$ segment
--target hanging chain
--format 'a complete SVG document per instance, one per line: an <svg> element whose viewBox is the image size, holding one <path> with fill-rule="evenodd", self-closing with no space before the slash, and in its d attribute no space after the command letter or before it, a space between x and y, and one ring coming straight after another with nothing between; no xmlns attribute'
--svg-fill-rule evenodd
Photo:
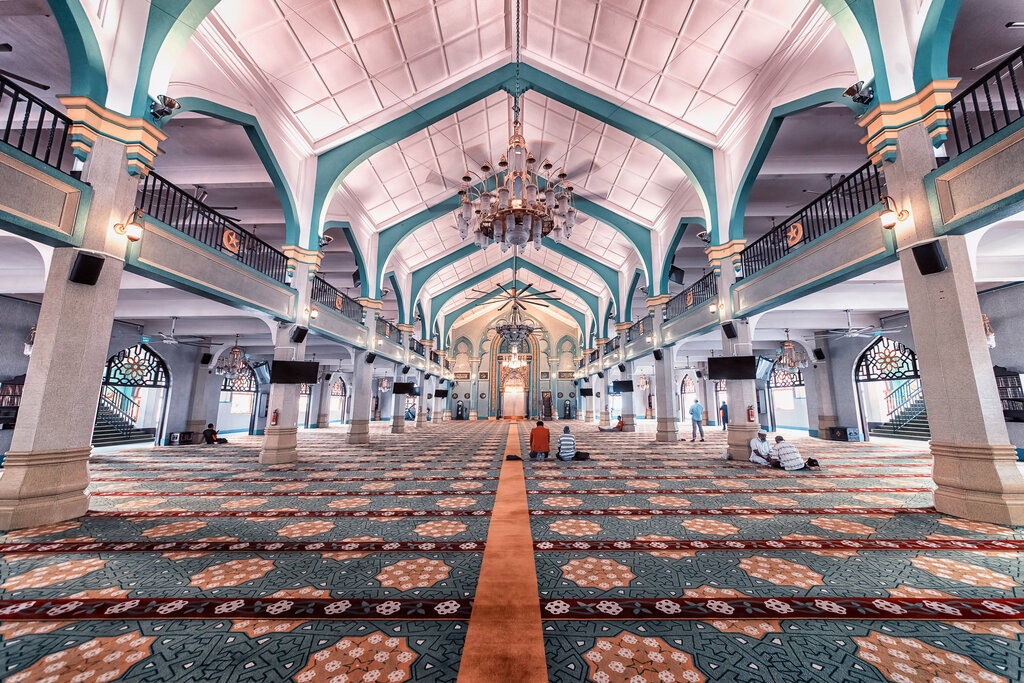
<svg viewBox="0 0 1024 683"><path fill-rule="evenodd" d="M521 0L516 0L516 51L515 64L516 68L515 73L515 91L513 108L514 120L518 123L520 109L519 105L520 89L520 69L521 21Z"/></svg>

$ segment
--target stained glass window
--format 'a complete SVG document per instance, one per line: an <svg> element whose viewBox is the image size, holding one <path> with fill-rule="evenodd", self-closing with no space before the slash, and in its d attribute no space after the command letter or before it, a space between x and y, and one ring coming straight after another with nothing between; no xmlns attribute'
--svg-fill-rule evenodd
<svg viewBox="0 0 1024 683"><path fill-rule="evenodd" d="M253 372L249 366L245 366L242 373L238 377L233 380L225 377L222 384L222 391L256 393L258 385Z"/></svg>
<svg viewBox="0 0 1024 683"><path fill-rule="evenodd" d="M772 372L769 381L769 387L790 387L805 386L805 381L802 372L798 369L792 375L777 367Z"/></svg>
<svg viewBox="0 0 1024 683"><path fill-rule="evenodd" d="M696 389L691 376L687 374L684 377L682 384L682 393L687 394L691 394L696 393Z"/></svg>
<svg viewBox="0 0 1024 683"><path fill-rule="evenodd" d="M920 378L916 354L909 347L885 337L879 337L872 345L867 348L858 361L856 372L857 382L902 380Z"/></svg>
<svg viewBox="0 0 1024 683"><path fill-rule="evenodd" d="M332 386L331 396L347 396L347 387L343 380L339 378Z"/></svg>
<svg viewBox="0 0 1024 683"><path fill-rule="evenodd" d="M165 388L169 386L169 374L165 363L144 344L138 344L119 352L109 359L106 365L103 381L104 385L136 387Z"/></svg>

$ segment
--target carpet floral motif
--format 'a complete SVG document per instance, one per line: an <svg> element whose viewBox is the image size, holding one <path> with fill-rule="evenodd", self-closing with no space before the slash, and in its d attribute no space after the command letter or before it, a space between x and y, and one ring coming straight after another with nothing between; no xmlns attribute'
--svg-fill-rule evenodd
<svg viewBox="0 0 1024 683"><path fill-rule="evenodd" d="M251 558L242 560L234 560L218 565L214 565L191 577L190 585L199 587L205 590L228 586L237 586L252 580L261 578L274 569L274 561L257 558Z"/></svg>
<svg viewBox="0 0 1024 683"><path fill-rule="evenodd" d="M626 587L636 576L632 572L629 567L610 559L588 557L581 559L573 559L561 567L563 577L581 587L592 587L607 590L617 587Z"/></svg>
<svg viewBox="0 0 1024 683"><path fill-rule="evenodd" d="M702 683L707 679L694 667L691 655L670 646L662 639L649 637L642 638L631 633L625 632L614 638L598 638L594 647L583 656L589 667L590 678L597 683L628 683L685 681L689 683Z"/></svg>
<svg viewBox="0 0 1024 683"><path fill-rule="evenodd" d="M417 655L407 646L406 638L388 637L379 631L367 636L344 638L334 645L313 654L306 667L296 674L295 679L298 683L308 683L327 681L334 683L361 682L399 683L410 679L410 668Z"/></svg>
<svg viewBox="0 0 1024 683"><path fill-rule="evenodd" d="M781 558L760 556L741 559L739 563L740 568L752 577L764 580L776 585L783 585L794 586L806 589L816 585L824 585L823 577L807 567Z"/></svg>
<svg viewBox="0 0 1024 683"><path fill-rule="evenodd" d="M4 679L9 683L103 683L120 678L132 665L150 655L150 646L156 637L142 637L139 631L119 636L95 638L79 645L47 655L31 666Z"/></svg>
<svg viewBox="0 0 1024 683"><path fill-rule="evenodd" d="M417 558L413 560L402 560L386 567L375 577L383 587L392 588L397 588L403 591L410 590L414 588L426 588L448 578L451 567L440 560L425 558Z"/></svg>
<svg viewBox="0 0 1024 683"><path fill-rule="evenodd" d="M902 683L934 683L938 681L956 681L966 683L1008 683L1007 679L985 670L970 658L934 647L913 638L899 638L874 632L867 638L853 638L858 646L858 656L876 667L890 680Z"/></svg>

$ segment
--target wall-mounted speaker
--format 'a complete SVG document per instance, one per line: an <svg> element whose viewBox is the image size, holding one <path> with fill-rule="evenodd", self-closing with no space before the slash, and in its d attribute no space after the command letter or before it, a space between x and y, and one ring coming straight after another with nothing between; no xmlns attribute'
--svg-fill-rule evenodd
<svg viewBox="0 0 1024 683"><path fill-rule="evenodd" d="M735 326L733 322L729 321L722 324L722 329L725 335L729 339L733 339L737 338L737 331Z"/></svg>
<svg viewBox="0 0 1024 683"><path fill-rule="evenodd" d="M654 360L659 361L663 360L663 353L661 349L655 349L654 348L653 353Z"/></svg>
<svg viewBox="0 0 1024 683"><path fill-rule="evenodd" d="M821 348L813 348L813 355L816 361L821 361L825 360L826 356L824 350Z"/></svg>
<svg viewBox="0 0 1024 683"><path fill-rule="evenodd" d="M376 356L376 352L371 352L366 354L365 361L366 363L371 364L375 361Z"/></svg>
<svg viewBox="0 0 1024 683"><path fill-rule="evenodd" d="M701 379L703 378L703 374L701 370L697 369L699 370L695 370L696 377L699 379Z"/></svg>
<svg viewBox="0 0 1024 683"><path fill-rule="evenodd" d="M589 377L584 377L582 378L585 383L589 383Z"/></svg>
<svg viewBox="0 0 1024 683"><path fill-rule="evenodd" d="M620 363L617 367L620 372L624 372L626 371L626 367L625 364Z"/></svg>
<svg viewBox="0 0 1024 683"><path fill-rule="evenodd" d="M290 337L291 341L295 343L302 343L305 339L309 329L301 326L296 326L293 330Z"/></svg>
<svg viewBox="0 0 1024 683"><path fill-rule="evenodd" d="M333 373L325 373L323 378L325 382L329 382L331 379L333 375Z"/></svg>
<svg viewBox="0 0 1024 683"><path fill-rule="evenodd" d="M424 380L428 380L431 378L431 374L430 373L426 373L424 376Z"/></svg>
<svg viewBox="0 0 1024 683"><path fill-rule="evenodd" d="M98 280L100 274L104 263L104 257L83 252L78 252L69 274L69 281L80 284L94 286Z"/></svg>
<svg viewBox="0 0 1024 683"><path fill-rule="evenodd" d="M947 262L941 248L940 244L937 240L912 247L912 252L920 272L923 275L935 274L944 271L948 266Z"/></svg>
<svg viewBox="0 0 1024 683"><path fill-rule="evenodd" d="M403 375L409 373L411 368L409 368L411 367L406 365L405 367L404 365L401 371Z"/></svg>
<svg viewBox="0 0 1024 683"><path fill-rule="evenodd" d="M357 288L361 287L361 277L358 270L352 274L352 278L353 286Z"/></svg>
<svg viewBox="0 0 1024 683"><path fill-rule="evenodd" d="M574 380L573 382L574 386L578 386L579 384L579 380Z"/></svg>
<svg viewBox="0 0 1024 683"><path fill-rule="evenodd" d="M208 365L212 361L213 357L212 353L204 352L200 358L200 365Z"/></svg>
<svg viewBox="0 0 1024 683"><path fill-rule="evenodd" d="M605 375L604 376L604 372L599 372L597 373L598 377L603 379Z"/></svg>

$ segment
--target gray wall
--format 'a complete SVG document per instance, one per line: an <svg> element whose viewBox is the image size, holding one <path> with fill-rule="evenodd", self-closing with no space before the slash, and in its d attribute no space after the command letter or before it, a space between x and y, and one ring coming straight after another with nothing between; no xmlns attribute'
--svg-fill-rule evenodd
<svg viewBox="0 0 1024 683"><path fill-rule="evenodd" d="M1024 282L984 292L979 295L982 312L988 316L996 337L996 347L990 350L993 364L1006 367L1019 372L1024 372L1024 347L1021 342L1024 338ZM1011 443L1018 449L1024 449L1024 423L1006 423Z"/></svg>

